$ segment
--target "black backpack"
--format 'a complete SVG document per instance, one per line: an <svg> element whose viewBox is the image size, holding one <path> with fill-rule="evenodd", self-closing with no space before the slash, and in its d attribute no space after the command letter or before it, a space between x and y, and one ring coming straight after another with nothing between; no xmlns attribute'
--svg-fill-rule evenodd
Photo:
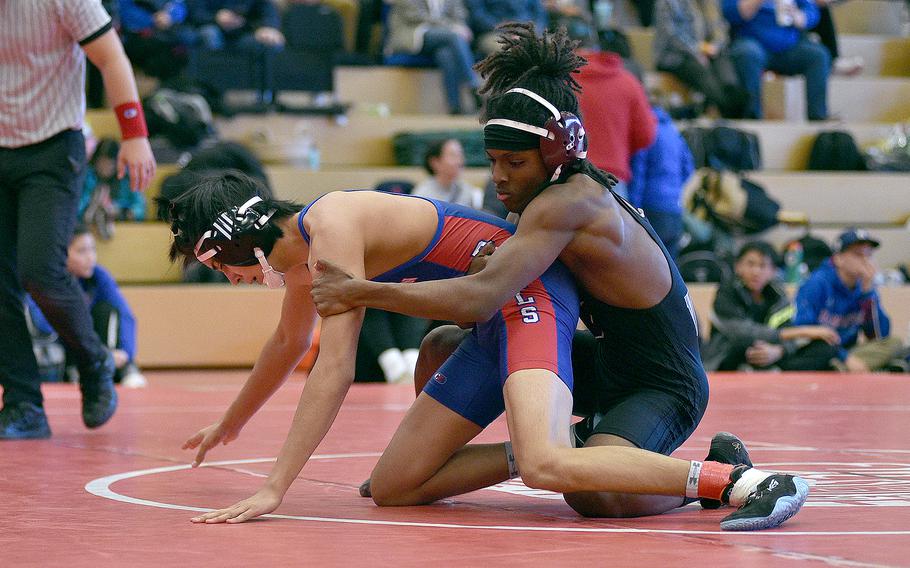
<svg viewBox="0 0 910 568"><path fill-rule="evenodd" d="M816 137L811 150L807 170L814 170L863 171L867 169L864 157L860 151L853 136L847 131L825 131L819 133Z"/></svg>
<svg viewBox="0 0 910 568"><path fill-rule="evenodd" d="M211 108L207 101L202 95L195 93L183 92L168 88L160 88L142 101L150 136L162 136L177 149L195 148L205 139L215 134Z"/></svg>
<svg viewBox="0 0 910 568"><path fill-rule="evenodd" d="M806 233L803 237L796 239L785 244L782 250L786 251L793 242L797 242L801 245L803 252L803 262L805 262L809 272L814 271L832 255L832 249L825 241L814 236L810 233Z"/></svg>
<svg viewBox="0 0 910 568"><path fill-rule="evenodd" d="M746 171L753 170L758 170L762 168L762 161L758 136L752 132L742 130L728 126L721 125L710 128L696 127L686 128L682 133L692 153L696 168L709 167L718 170Z"/></svg>
<svg viewBox="0 0 910 568"><path fill-rule="evenodd" d="M732 271L728 263L723 260L717 253L707 250L698 250L679 255L677 262L678 269L684 281L690 283L718 283L730 278Z"/></svg>

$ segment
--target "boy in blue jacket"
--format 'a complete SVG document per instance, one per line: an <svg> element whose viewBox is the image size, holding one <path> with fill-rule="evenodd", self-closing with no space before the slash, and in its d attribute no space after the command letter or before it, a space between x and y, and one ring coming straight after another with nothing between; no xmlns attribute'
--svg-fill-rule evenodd
<svg viewBox="0 0 910 568"><path fill-rule="evenodd" d="M86 226L78 225L68 249L67 271L75 277L85 294L85 298L91 312L95 331L112 353L116 368L115 380L128 387L141 387L146 385L146 381L134 363L136 347L136 323L134 315L111 274L97 263L94 237ZM49 335L55 332L31 297L25 296L30 318L40 334Z"/></svg>
<svg viewBox="0 0 910 568"><path fill-rule="evenodd" d="M631 160L632 178L629 184L629 201L636 207L641 208L674 260L678 258L679 242L683 232L683 222L681 198L684 186L694 170L694 160L686 142L665 110L655 105L652 109L658 123L657 132L654 143L649 147L636 153Z"/></svg>
<svg viewBox="0 0 910 568"><path fill-rule="evenodd" d="M876 272L872 257L874 250L881 244L865 230L852 228L838 236L833 256L816 270L800 288L797 295L795 325L825 325L835 329L840 337L839 365L833 362L839 369L852 372L866 372L883 369L902 349L902 343L898 338L890 337L890 321L883 309L873 282ZM860 330L865 336L867 341L857 346Z"/></svg>

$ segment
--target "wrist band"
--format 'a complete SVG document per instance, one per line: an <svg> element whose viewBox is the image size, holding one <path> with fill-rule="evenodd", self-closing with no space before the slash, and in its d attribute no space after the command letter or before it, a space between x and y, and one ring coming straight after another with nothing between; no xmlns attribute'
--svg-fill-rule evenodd
<svg viewBox="0 0 910 568"><path fill-rule="evenodd" d="M121 104L114 108L115 114L119 124L122 140L148 136L148 132L142 107L139 102L134 101Z"/></svg>
<svg viewBox="0 0 910 568"><path fill-rule="evenodd" d="M686 484L686 498L699 498L698 486L702 467L702 462L692 460L690 463L690 469Z"/></svg>
<svg viewBox="0 0 910 568"><path fill-rule="evenodd" d="M506 454L510 479L516 478L520 475L517 464L512 447L512 443L508 441L504 443L504 447Z"/></svg>

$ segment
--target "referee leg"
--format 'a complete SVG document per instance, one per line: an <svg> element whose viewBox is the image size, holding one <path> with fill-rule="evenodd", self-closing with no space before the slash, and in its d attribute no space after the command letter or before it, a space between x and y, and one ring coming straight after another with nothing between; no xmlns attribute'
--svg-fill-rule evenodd
<svg viewBox="0 0 910 568"><path fill-rule="evenodd" d="M23 159L22 167L27 173L17 181L19 197L18 250L18 273L24 288L31 294L76 361L80 371L94 366L105 357L104 347L94 332L90 313L78 283L66 270L67 249L73 232L85 169L85 155L84 140L80 132L67 131L43 143L36 145Z"/></svg>

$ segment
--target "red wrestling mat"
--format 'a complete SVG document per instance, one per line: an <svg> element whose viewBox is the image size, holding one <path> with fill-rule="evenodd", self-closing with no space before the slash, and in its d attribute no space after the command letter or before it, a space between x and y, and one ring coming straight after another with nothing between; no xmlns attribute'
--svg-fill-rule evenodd
<svg viewBox="0 0 910 568"><path fill-rule="evenodd" d="M121 392L121 408L111 423L98 431L87 431L80 425L78 392L72 384L45 387L53 439L35 442L0 442L0 566L326 566L509 565L682 566L705 561L714 566L828 565L833 566L908 566L910 545L910 442L907 435L910 383L901 375L838 376L818 374L714 375L710 407L698 431L675 456L701 460L715 430L732 430L745 440L757 466L802 473L814 487L801 513L777 530L752 533L721 533L717 523L728 511L702 511L696 504L658 517L618 520L587 520L576 515L558 496L529 490L516 482L422 507L381 509L357 495L356 487L365 479L413 397L409 387L355 384L329 435L272 518L238 525L201 526L188 522L197 510L225 507L257 490L282 443L303 383L293 380L249 423L237 441L209 452L210 467L188 469L193 454L178 449L186 437L218 418L246 376L237 372L149 373L149 389ZM506 438L505 421L499 420L480 440L495 441Z"/></svg>

